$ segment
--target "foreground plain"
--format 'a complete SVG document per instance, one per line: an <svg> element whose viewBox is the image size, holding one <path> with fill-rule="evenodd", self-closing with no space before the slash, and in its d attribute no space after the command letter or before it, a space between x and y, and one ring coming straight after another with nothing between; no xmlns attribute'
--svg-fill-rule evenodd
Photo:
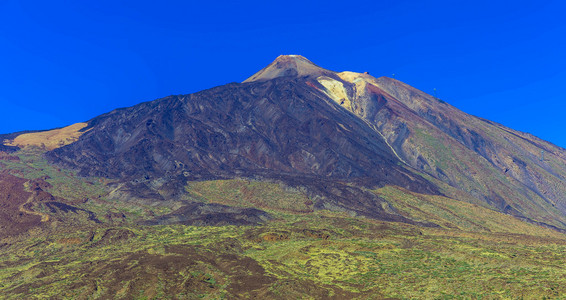
<svg viewBox="0 0 566 300"><path fill-rule="evenodd" d="M2 213L18 217L27 227L16 234L8 234L4 223L0 238L0 293L9 299L35 298L90 299L115 297L126 299L182 299L287 298L370 299L392 298L487 299L523 299L559 298L566 294L566 270L562 267L566 256L566 236L556 231L533 225L483 207L438 196L417 194L394 186L389 186L371 191L395 204L394 209L415 220L434 220L438 227L379 221L343 213L312 209L312 202L300 191L276 182L263 182L240 179L188 182L185 196L192 201L262 209L270 214L270 219L256 226L217 225L213 226L183 225L143 225L148 221L172 213L175 208L109 200L111 181L99 178L78 179L73 172L51 166L42 158L40 149L27 149L1 157L2 170L1 189L18 185L29 194L21 206L9 208L3 198Z"/></svg>

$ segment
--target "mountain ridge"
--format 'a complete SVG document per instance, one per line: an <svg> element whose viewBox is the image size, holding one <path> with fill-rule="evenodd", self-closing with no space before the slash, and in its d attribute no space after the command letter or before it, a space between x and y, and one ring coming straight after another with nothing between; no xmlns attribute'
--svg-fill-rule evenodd
<svg viewBox="0 0 566 300"><path fill-rule="evenodd" d="M170 96L107 112L90 120L63 128L0 135L0 294L9 299L48 298L85 298L274 299L305 298L328 299L451 298L558 298L565 293L566 225L564 204L565 150L532 136L465 113L439 99L396 80L362 73L327 71L299 57L282 56L243 83L231 83L187 95Z"/></svg>
<svg viewBox="0 0 566 300"><path fill-rule="evenodd" d="M537 222L566 229L566 201L559 201L566 193L564 164L566 153L558 147L534 137L464 113L443 101L392 78L372 76L366 73L336 72L323 69L301 55L282 55L242 83L232 83L189 95L171 96L112 111L88 121L77 140L68 145L63 141L50 143L60 145L44 154L53 163L77 170L83 176L99 176L117 179L128 178L128 192L147 200L177 197L183 193L183 182L190 180L228 179L240 176L273 180L282 176L291 183L290 176L332 178L336 180L356 181L361 189L393 184L421 192L446 195ZM547 162L538 161L536 156L541 147L547 154ZM329 193L335 201L347 202L337 194ZM421 176L434 178L433 183L421 180ZM311 185L310 190L322 191Z"/></svg>

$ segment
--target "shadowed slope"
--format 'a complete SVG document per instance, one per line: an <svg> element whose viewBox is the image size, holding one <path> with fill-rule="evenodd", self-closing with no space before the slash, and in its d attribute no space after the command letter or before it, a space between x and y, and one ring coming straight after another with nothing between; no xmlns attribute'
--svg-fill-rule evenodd
<svg viewBox="0 0 566 300"><path fill-rule="evenodd" d="M283 181L293 186L305 186L318 201L315 207L345 210L377 218L400 220L404 218L386 216L395 212L386 212L379 198L358 188L393 184L424 193L437 193L434 186L398 164L398 159L384 139L363 121L337 105L324 94L312 89L312 82L291 78L278 78L271 80L240 84L231 84L184 96L173 96L111 112L90 121L88 131L75 143L49 152L45 155L53 162L78 169L81 176L97 176L113 178L136 183L129 191L154 200L175 198L188 180L216 179L242 177ZM354 187L346 188L345 182L353 183ZM173 191L163 192L163 186ZM340 196L344 193L350 193L348 197Z"/></svg>

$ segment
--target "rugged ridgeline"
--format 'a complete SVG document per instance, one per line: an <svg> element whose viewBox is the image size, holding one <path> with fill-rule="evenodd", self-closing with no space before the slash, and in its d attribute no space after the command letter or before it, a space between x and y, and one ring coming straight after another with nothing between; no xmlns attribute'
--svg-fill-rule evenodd
<svg viewBox="0 0 566 300"><path fill-rule="evenodd" d="M281 183L303 191L315 202L314 208L344 211L377 219L413 222L400 214L385 200L370 190L385 186L398 186L417 193L443 195L483 206L533 222L562 229L566 228L566 185L566 151L537 138L464 113L444 102L394 79L350 72L334 72L320 68L302 56L290 55L280 57L242 83L232 83L189 95L172 96L113 111L88 121L87 125L60 129L49 144L54 149L44 154L52 163L79 171L79 175L110 178L117 181L112 196L122 200L151 202L185 200L184 186L191 181L240 178ZM16 138L5 145L20 146L35 138L32 134L26 138ZM66 133L67 140L59 142L56 137ZM541 161L541 150L546 154Z"/></svg>
<svg viewBox="0 0 566 300"><path fill-rule="evenodd" d="M419 171L437 185L444 194L450 197L486 206L517 217L553 227L565 228L566 197L566 151L561 148L528 134L516 131L496 123L466 114L445 102L394 79L385 77L375 78L367 74L348 72L337 73L310 67L311 73L301 77L346 109L362 119L381 136L385 138L399 160ZM302 66L307 60L302 57L285 56L263 69L245 82L269 80L274 77L306 72L292 72L287 69Z"/></svg>
<svg viewBox="0 0 566 300"><path fill-rule="evenodd" d="M486 120L469 115L442 101L396 80L387 77L375 78L368 75L345 72L339 74L339 81L318 76L317 80L329 95L347 109L367 121L378 132L385 137L401 160L431 177L446 195L482 205L488 205L496 210L549 225L564 228L564 221L566 186L566 152L561 148L528 134L516 131Z"/></svg>

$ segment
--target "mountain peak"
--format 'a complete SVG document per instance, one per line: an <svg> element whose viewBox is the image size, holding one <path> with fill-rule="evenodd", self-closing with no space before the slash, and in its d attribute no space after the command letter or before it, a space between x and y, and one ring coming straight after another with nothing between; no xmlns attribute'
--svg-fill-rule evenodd
<svg viewBox="0 0 566 300"><path fill-rule="evenodd" d="M249 82L269 80L280 77L291 77L314 76L319 76L325 74L330 74L334 72L321 68L306 58L300 55L280 55L270 64L244 81L244 83Z"/></svg>
<svg viewBox="0 0 566 300"><path fill-rule="evenodd" d="M279 55L275 60L275 61L279 61L296 60L300 60L308 62L314 65L314 63L313 63L305 57L301 55L290 54L288 55Z"/></svg>

